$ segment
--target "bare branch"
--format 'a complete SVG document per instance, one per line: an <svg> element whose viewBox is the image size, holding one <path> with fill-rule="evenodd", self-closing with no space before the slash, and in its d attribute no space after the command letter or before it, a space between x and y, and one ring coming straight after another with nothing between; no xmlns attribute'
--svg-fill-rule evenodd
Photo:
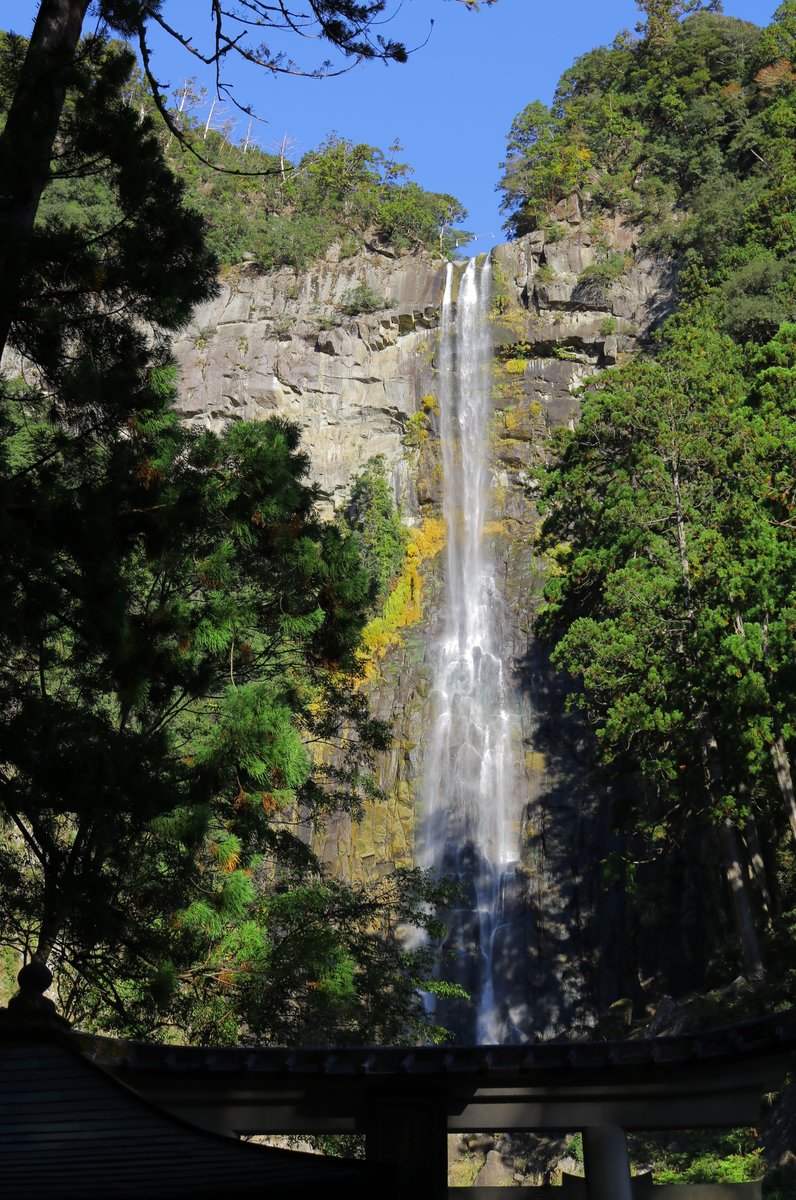
<svg viewBox="0 0 796 1200"><path fill-rule="evenodd" d="M154 76L151 65L151 53L145 37L145 28L143 24L139 30L139 44L144 72L150 87L155 105L167 127L183 148L189 152L199 161L210 169L225 174L252 177L275 176L281 172L278 167L252 171L248 171L215 164L199 152L193 143L185 136L164 102L160 84Z"/></svg>

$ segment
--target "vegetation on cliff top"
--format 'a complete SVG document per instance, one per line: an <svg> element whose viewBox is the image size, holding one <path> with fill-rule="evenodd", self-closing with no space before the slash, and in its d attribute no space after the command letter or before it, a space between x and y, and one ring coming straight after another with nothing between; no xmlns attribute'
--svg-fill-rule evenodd
<svg viewBox="0 0 796 1200"><path fill-rule="evenodd" d="M243 145L219 130L207 134L214 156L226 166L266 171L265 176L251 178L212 170L183 152L164 134L164 150L171 169L185 182L187 203L201 213L207 227L207 242L224 266L240 262L245 253L264 269L286 265L301 269L323 256L334 242L349 256L367 244L399 251L424 248L449 257L469 236L456 226L467 217L465 209L452 195L426 191L410 178L413 169L398 159L402 147L393 144L387 152L363 143L356 144L333 133L317 148L292 162L250 146L244 156ZM184 109L179 118L186 126L193 119ZM191 131L195 137L202 125L198 120Z"/></svg>
<svg viewBox="0 0 796 1200"><path fill-rule="evenodd" d="M29 44L23 55L21 38L4 42L0 86L6 88L5 52L11 49L13 80L0 141L0 176L3 180L0 215L0 355L5 349L25 280L36 218L44 190L57 176L75 176L60 159L58 141L67 95L74 79L90 59L89 47L104 46L108 36L134 40L140 53L148 93L141 100L142 114L152 102L165 126L185 150L208 165L195 137L186 136L158 81L152 55L153 29L180 44L188 53L213 70L216 96L223 95L242 111L252 115L237 99L224 71L229 63L240 60L271 75L287 74L321 78L333 71L330 59L307 66L294 57L296 45L300 60L302 41L338 55L335 72L363 61L405 62L409 56L404 44L383 34L384 21L399 14L400 4L391 9L387 0L310 0L306 13L291 13L284 5L250 0L239 10L214 4L196 41L189 27L164 20L160 0L142 4L141 0L79 0L66 4L61 0L40 0ZM98 22L81 46L81 35L88 16ZM458 0L470 9L478 8L477 0ZM241 176L249 174L248 168L236 168Z"/></svg>
<svg viewBox="0 0 796 1200"><path fill-rule="evenodd" d="M558 200L577 190L590 211L619 211L641 225L646 247L699 260L724 299L721 321L736 340L765 340L793 311L796 282L793 200L796 177L793 152L796 130L793 0L786 0L767 29L707 11L696 12L683 22L658 23L637 41L621 34L611 46L584 54L562 77L550 109L536 100L517 115L510 131L502 187L509 231L516 236L540 225ZM670 10L672 5L645 6Z"/></svg>
<svg viewBox="0 0 796 1200"><path fill-rule="evenodd" d="M245 136L235 141L232 122L211 124L211 103L203 89L196 90L195 80L186 82L173 94L168 112L175 127L201 147L203 156L223 169L215 169L186 150L160 119L150 93L136 70L125 83L125 100L142 115L148 114L167 166L184 186L184 205L200 214L205 227L205 242L223 266L235 265L246 255L265 270L285 265L301 269L321 257L336 242L344 254L352 254L366 243L401 251L425 248L447 256L469 236L456 226L467 216L463 206L451 195L426 191L411 179L412 168L398 159L402 148L396 143L385 153L372 145L356 144L333 132L320 146L293 161L289 145L266 153ZM56 170L40 204L38 222L64 217L80 232L110 228L121 217L111 188L101 173L85 174ZM5 116L26 45L23 39L0 33L0 56L5 64L0 79L0 120ZM71 98L67 99L67 121L80 119Z"/></svg>

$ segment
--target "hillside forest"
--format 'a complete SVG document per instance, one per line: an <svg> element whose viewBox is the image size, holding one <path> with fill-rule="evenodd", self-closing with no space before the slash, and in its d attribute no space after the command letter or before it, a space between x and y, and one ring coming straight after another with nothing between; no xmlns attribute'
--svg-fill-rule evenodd
<svg viewBox="0 0 796 1200"><path fill-rule="evenodd" d="M676 259L678 308L657 333L649 352L606 372L583 390L581 422L556 436L540 479L544 513L542 543L553 564L539 630L554 642L553 660L575 680L571 701L596 732L599 760L610 777L634 780L614 816L627 834L626 848L611 865L631 888L657 858L695 856L720 861L726 880L713 919L712 945L729 906L737 944L730 961L749 977L762 977L773 959L769 984L784 1003L792 985L792 959L761 945L789 946L794 930L793 856L796 821L792 767L794 591L793 399L796 380L796 272L794 50L796 7L786 2L766 30L701 8L681 22L672 6L649 6L645 38L637 42L625 36L583 57L562 77L551 109L535 101L518 115L511 128L502 183L508 227L515 235L546 221L554 201L576 190L593 218L618 209L638 223L645 248ZM577 292L592 300L627 268L622 256L606 244L578 281Z"/></svg>

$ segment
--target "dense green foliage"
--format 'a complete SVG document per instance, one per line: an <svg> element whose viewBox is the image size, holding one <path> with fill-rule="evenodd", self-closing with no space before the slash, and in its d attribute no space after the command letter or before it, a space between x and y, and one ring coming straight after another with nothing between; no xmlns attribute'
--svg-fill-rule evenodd
<svg viewBox="0 0 796 1200"><path fill-rule="evenodd" d="M677 6L655 5L639 41L620 34L612 46L584 54L562 77L550 110L536 100L517 116L510 131L502 186L510 231L518 235L542 223L554 202L576 190L595 212L618 209L644 225L646 245L669 252L694 252L723 288L725 326L737 339L770 337L781 321L793 315L796 278L792 200L795 175L796 103L793 44L796 13L792 0L785 0L768 30L707 11L696 12L681 23L663 17Z"/></svg>
<svg viewBox="0 0 796 1200"><path fill-rule="evenodd" d="M634 1134L629 1136L629 1152L633 1163L652 1167L655 1184L729 1183L744 1183L760 1179L764 1168L762 1153L755 1133L746 1129L726 1130L699 1130L667 1131L663 1134Z"/></svg>
<svg viewBox="0 0 796 1200"><path fill-rule="evenodd" d="M380 608L386 600L395 579L403 566L406 544L406 532L387 477L384 456L374 456L353 479L348 510L347 523L352 530L355 542L373 580L374 606Z"/></svg>
<svg viewBox="0 0 796 1200"><path fill-rule="evenodd" d="M691 309L680 316L656 362L637 361L606 375L590 388L579 427L559 440L559 456L546 484L546 538L557 547L561 573L550 580L544 624L560 635L553 658L583 683L577 701L597 729L602 759L619 773L637 772L646 785L635 790L636 808L623 817L652 844L685 839L705 815L743 827L753 803L769 830L778 830L791 813L792 798L775 768L793 737L793 634L796 610L790 489L781 476L792 469L794 448L793 365L796 361L796 327L786 326L755 358L750 381L734 344Z"/></svg>
<svg viewBox="0 0 796 1200"><path fill-rule="evenodd" d="M673 5L649 5L644 37L584 56L562 79L552 114L532 105L517 119L515 138L532 127L531 145L547 144L542 164L516 149L505 182L515 230L533 223L564 190L578 188L588 211L618 208L639 222L645 244L680 257L679 309L658 334L654 353L611 370L585 387L580 425L558 435L545 485L543 541L555 563L541 625L556 641L554 660L579 682L572 699L596 730L601 760L610 774L638 781L617 817L634 838L629 858L650 862L714 826L747 973L761 969L756 926L782 925L795 900L788 826L796 837L793 774L796 615L793 471L796 455L796 294L796 86L796 6L788 0L766 30L703 11L678 24Z"/></svg>
<svg viewBox="0 0 796 1200"><path fill-rule="evenodd" d="M777 696L780 685L791 692L789 653L793 616L793 542L789 520L790 486L782 477L794 455L795 326L784 326L773 342L761 349L753 365L760 368L746 388L741 355L726 336L689 322L673 332L657 362L637 361L592 385L578 431L561 439L563 449L547 485L550 508L545 536L567 542L558 558L566 567L549 585L546 621L556 624L567 615L568 632L556 652L588 680L582 703L605 709L600 735L608 759L629 753L639 760L641 771L659 783L677 780L692 760L679 739L691 737L695 711L723 706L722 725L733 742L722 748L723 761L742 754L748 770L760 771L760 753L777 727L791 737L789 698ZM594 655L596 636L607 638L604 650ZM574 493L565 505L561 500L567 487Z"/></svg>
<svg viewBox="0 0 796 1200"><path fill-rule="evenodd" d="M411 168L394 162L376 148L332 136L315 151L304 155L283 174L275 172L275 158L250 150L244 163L247 169L265 169L269 174L253 183L234 176L212 172L183 156L174 165L178 173L188 175L189 196L208 223L210 243L223 263L234 263L246 251L264 268L287 265L299 268L322 256L333 242L340 244L343 253L352 254L367 241L401 250L423 247L448 255L469 236L455 226L467 216L462 206L451 195L428 192L406 177ZM229 145L218 145L219 153L241 154Z"/></svg>
<svg viewBox="0 0 796 1200"><path fill-rule="evenodd" d="M201 213L208 227L208 242L223 264L237 263L245 252L264 268L286 265L301 268L322 256L334 241L349 255L367 243L388 245L398 250L422 247L447 254L467 236L451 228L467 216L461 205L450 195L427 192L408 177L411 169L373 147L332 135L316 150L303 155L295 164L250 146L244 156L243 147L217 131L209 131L204 146L209 155L226 167L265 172L259 176L242 176L211 170L179 147L175 139L165 141L167 161L186 185L188 202Z"/></svg>
<svg viewBox="0 0 796 1200"><path fill-rule="evenodd" d="M0 526L6 551L0 623L0 942L52 964L65 1013L83 1022L140 1035L236 1040L245 1029L263 1040L401 1038L423 1019L416 988L429 971L429 951L405 952L398 941L399 924L436 928L430 914L447 889L417 872L394 873L369 890L330 883L308 847L308 826L330 809L355 806L372 794L371 755L386 739L350 678L373 585L353 539L319 520L295 428L279 421L232 425L223 436L184 430L172 406L176 379L167 338L213 289L216 265L202 238L202 224L164 160L155 126L124 100L132 66L129 53L96 39L84 44L59 134L57 163L70 180L88 178L99 200L87 227L80 205L46 199L30 247L11 335L25 372L0 388Z"/></svg>
<svg viewBox="0 0 796 1200"><path fill-rule="evenodd" d="M167 167L184 185L186 206L198 212L204 221L206 242L222 266L239 263L245 253L265 269L286 265L302 268L323 255L335 241L349 255L368 242L401 250L422 247L448 255L467 241L467 233L456 227L467 215L460 203L450 195L427 192L410 178L411 168L395 159L401 148L395 144L387 155L376 148L331 134L321 146L292 162L289 149L267 153L246 138L233 139L233 123L220 121L221 129L208 124L211 102L187 83L174 94L171 115L176 126L201 149L202 155L221 169L214 169L189 152L163 124L141 79L136 75L128 79L125 90L128 103L151 116ZM58 166L55 179L44 195L38 216L41 222L56 214L80 230L110 227L118 216L112 184L101 173L77 174ZM21 62L25 41L0 34L0 52L6 65L0 79L0 114L8 107L12 89L12 64ZM86 113L74 111L70 102L68 112L75 127Z"/></svg>

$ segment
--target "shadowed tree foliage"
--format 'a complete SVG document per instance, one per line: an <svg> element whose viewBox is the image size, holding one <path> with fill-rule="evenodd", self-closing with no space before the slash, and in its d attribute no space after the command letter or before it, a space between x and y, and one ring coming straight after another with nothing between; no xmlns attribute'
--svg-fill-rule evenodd
<svg viewBox="0 0 796 1200"><path fill-rule="evenodd" d="M553 659L581 684L571 699L596 729L601 759L614 774L634 774L642 783L622 821L657 854L684 843L707 820L716 826L746 972L759 973L762 963L740 833L755 837L755 813L777 842L784 826L796 834L792 768L794 685L792 658L794 621L793 446L796 417L792 401L796 326L785 326L753 358L751 381L734 343L713 326L709 303L691 304L670 324L665 348L654 361L638 361L606 374L586 389L579 427L559 434L543 497L547 511L542 536L556 563L540 627L557 640Z"/></svg>
<svg viewBox="0 0 796 1200"><path fill-rule="evenodd" d="M2 818L0 936L5 944L53 965L66 1014L88 1023L140 1034L235 1040L246 1023L262 1037L373 1038L383 1026L397 1036L422 1018L416 987L430 955L403 953L396 938L399 921L434 929L429 913L447 888L417 873L397 874L379 884L378 905L368 891L329 884L309 847L311 823L333 808L356 806L373 793L372 754L386 739L350 678L372 585L352 539L319 522L296 429L280 421L232 425L223 436L182 429L172 408L176 378L167 338L214 289L215 262L203 242L201 218L184 207L181 184L167 171L151 121L123 101L133 63L129 52L95 38L82 46L56 143L61 175L96 177L98 202L89 226L78 209L45 200L31 239L14 325L16 358L0 392L0 522L7 564L0 586L0 811ZM271 970L280 981L283 1011L255 1015L250 996L269 989ZM389 997L380 1011L374 987L378 974Z"/></svg>
<svg viewBox="0 0 796 1200"><path fill-rule="evenodd" d="M796 898L793 861L796 814L792 766L794 693L793 388L796 300L795 4L786 0L767 29L721 16L712 4L645 4L637 41L622 34L613 45L584 55L561 79L552 108L531 104L515 121L504 183L510 227L517 233L543 222L552 204L574 189L597 230L602 213L620 213L635 223L642 251L676 258L678 311L653 338L647 353L586 383L580 424L556 436L545 476L543 542L553 567L539 628L555 642L553 658L576 681L570 699L596 731L599 755L608 777L635 780L631 799L617 800L614 815L629 837L621 872L630 883L638 867L650 879L656 862L700 874L705 911L733 914L739 955L730 954L724 969L759 977L772 922L780 955ZM712 837L726 881L723 891L688 849Z"/></svg>

